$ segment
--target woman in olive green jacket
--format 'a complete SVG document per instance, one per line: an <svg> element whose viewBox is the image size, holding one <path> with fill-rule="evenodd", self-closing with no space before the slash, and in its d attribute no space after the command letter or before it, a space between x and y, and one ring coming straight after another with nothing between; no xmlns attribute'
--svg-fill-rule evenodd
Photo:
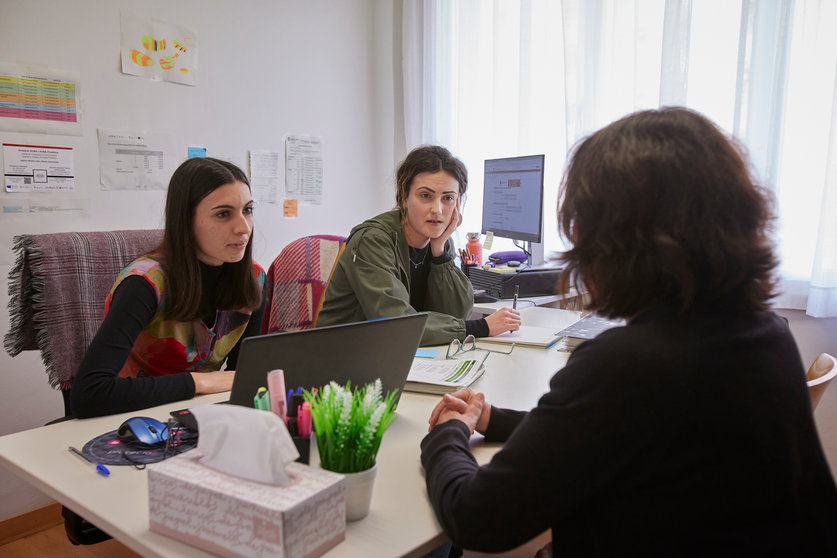
<svg viewBox="0 0 837 558"><path fill-rule="evenodd" d="M365 221L353 229L331 276L317 320L317 327L422 312L428 312L428 319L421 341L422 345L446 344L455 338L461 339L470 334L481 337L519 329L520 317L515 310L504 308L483 319L469 320L473 305L472 285L454 262L454 247L450 237L461 220L459 211L460 201L467 188L467 171L461 162L441 146L423 146L413 150L399 167L397 175L397 208Z"/></svg>

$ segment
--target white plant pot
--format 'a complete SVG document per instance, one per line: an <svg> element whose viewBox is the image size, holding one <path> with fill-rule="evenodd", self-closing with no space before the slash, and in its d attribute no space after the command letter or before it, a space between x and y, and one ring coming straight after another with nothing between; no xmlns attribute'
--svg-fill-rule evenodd
<svg viewBox="0 0 837 558"><path fill-rule="evenodd" d="M345 473L345 490L346 518L347 522L359 520L365 517L369 512L377 467L377 462L374 466L367 470L355 473Z"/></svg>

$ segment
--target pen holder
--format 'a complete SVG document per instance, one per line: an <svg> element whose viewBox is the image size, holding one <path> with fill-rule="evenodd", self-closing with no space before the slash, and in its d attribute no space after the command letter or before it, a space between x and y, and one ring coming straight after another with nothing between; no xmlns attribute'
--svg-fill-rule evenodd
<svg viewBox="0 0 837 558"><path fill-rule="evenodd" d="M292 436L293 441L300 455L296 461L302 463L306 464L306 465L310 463L310 445L311 439L310 437Z"/></svg>
<svg viewBox="0 0 837 558"><path fill-rule="evenodd" d="M475 264L466 264L462 262L460 267L465 276L470 278L470 270L479 267Z"/></svg>

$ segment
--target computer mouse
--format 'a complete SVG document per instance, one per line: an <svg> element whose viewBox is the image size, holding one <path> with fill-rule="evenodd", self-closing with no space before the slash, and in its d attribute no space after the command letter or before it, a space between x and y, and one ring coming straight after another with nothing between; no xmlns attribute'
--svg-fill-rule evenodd
<svg viewBox="0 0 837 558"><path fill-rule="evenodd" d="M120 425L117 431L117 436L126 441L135 441L149 445L153 445L165 441L168 437L168 429L166 425L160 421L149 417L138 416L129 418Z"/></svg>
<svg viewBox="0 0 837 558"><path fill-rule="evenodd" d="M500 299L483 291L475 291L473 297L474 295L474 303L488 303L500 301L498 300Z"/></svg>

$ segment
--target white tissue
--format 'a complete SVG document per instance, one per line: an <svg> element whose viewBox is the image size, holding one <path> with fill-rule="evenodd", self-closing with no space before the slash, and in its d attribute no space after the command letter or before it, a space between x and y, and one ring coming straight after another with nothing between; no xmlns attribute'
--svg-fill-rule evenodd
<svg viewBox="0 0 837 558"><path fill-rule="evenodd" d="M284 423L274 413L230 404L206 404L189 409L197 420L199 435L197 448L203 455L200 462L221 471L245 479L281 486L289 484L293 479L286 474L285 467L300 456Z"/></svg>

